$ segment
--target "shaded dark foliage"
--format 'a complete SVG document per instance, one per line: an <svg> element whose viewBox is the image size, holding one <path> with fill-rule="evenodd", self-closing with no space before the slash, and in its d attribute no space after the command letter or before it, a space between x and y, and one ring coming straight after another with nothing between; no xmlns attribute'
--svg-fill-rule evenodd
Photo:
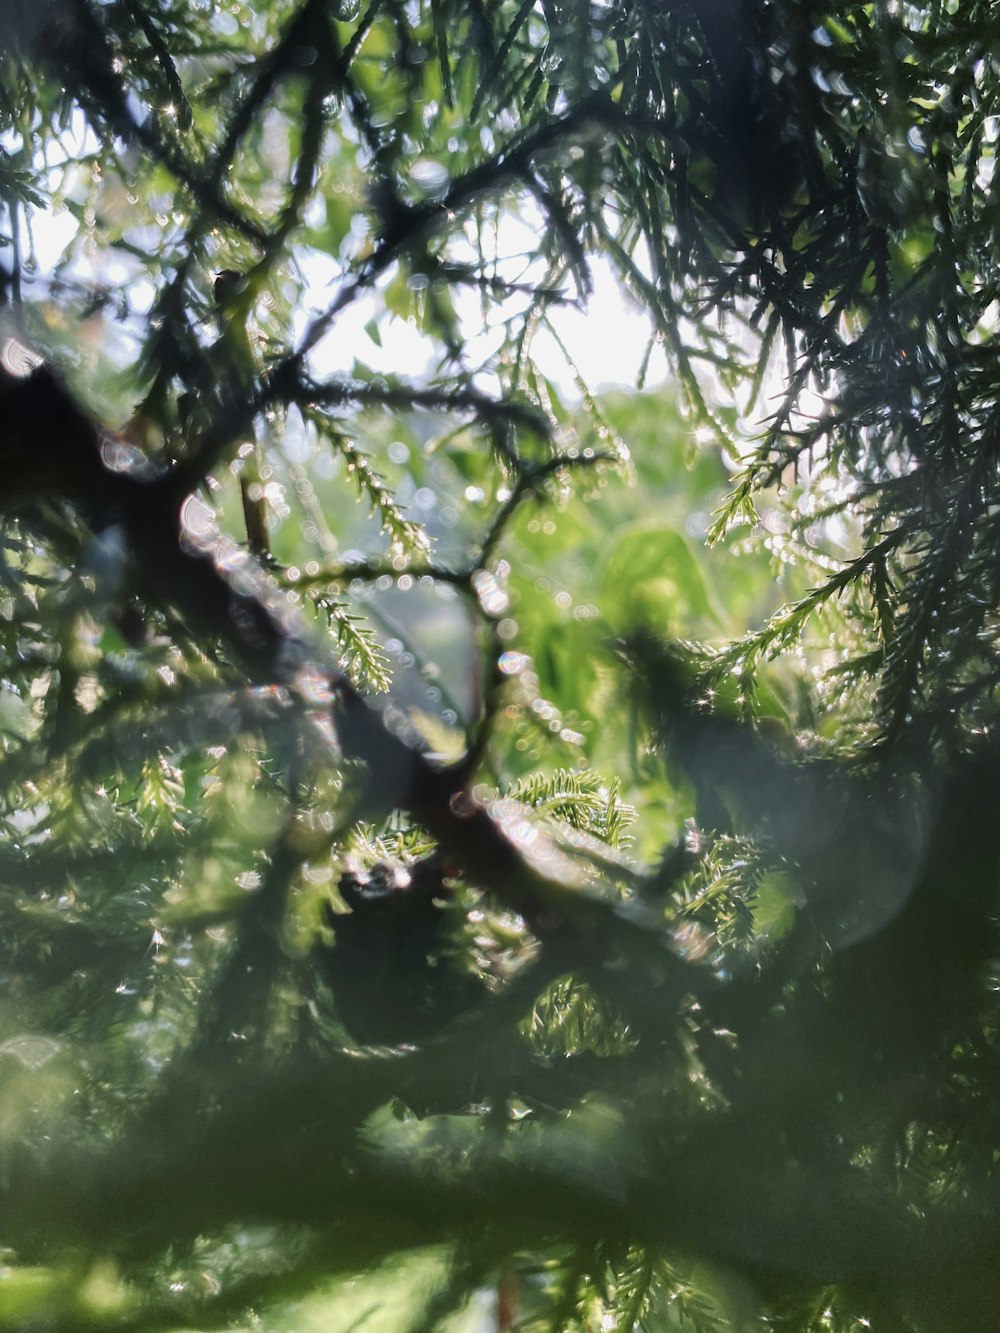
<svg viewBox="0 0 1000 1333"><path fill-rule="evenodd" d="M249 9L161 0L17 0L0 35L0 501L0 875L1 1326L80 1328L297 1327L302 1302L333 1327L473 1327L490 1292L498 1328L988 1329L998 1307L997 750L996 198L997 18L993 4L705 0L517 3L282 0ZM713 531L730 542L759 517L789 599L749 627L715 608L707 576L666 518L619 544L567 496L629 466L667 501L679 422L660 397L656 439L625 440L585 385L575 411L532 353L597 283L610 263L669 357L704 506L724 461L734 479ZM394 316L423 335L428 365L418 380L378 365ZM51 271L39 272L45 209L60 205L75 225ZM350 363L331 368L328 342L362 308L369 322ZM552 589L574 561L583 595L571 619ZM352 1282L377 1275L367 1307Z"/></svg>

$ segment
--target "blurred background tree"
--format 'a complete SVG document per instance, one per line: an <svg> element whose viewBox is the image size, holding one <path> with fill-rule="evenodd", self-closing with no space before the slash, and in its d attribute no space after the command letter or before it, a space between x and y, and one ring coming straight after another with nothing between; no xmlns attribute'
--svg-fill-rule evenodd
<svg viewBox="0 0 1000 1333"><path fill-rule="evenodd" d="M0 643L0 975L0 1327L7 1329L743 1329L964 1333L993 1327L1000 1304L996 686L1000 534L996 261L997 11L987 0L851 3L804 0L272 0L9 0L0 37ZM598 308L614 281L624 319L582 326L605 348L645 326L634 391L596 392L572 346L575 312Z"/></svg>

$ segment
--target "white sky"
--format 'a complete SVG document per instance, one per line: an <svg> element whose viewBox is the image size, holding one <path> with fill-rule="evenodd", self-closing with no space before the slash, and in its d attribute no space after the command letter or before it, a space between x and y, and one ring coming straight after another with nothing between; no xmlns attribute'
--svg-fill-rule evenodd
<svg viewBox="0 0 1000 1333"><path fill-rule="evenodd" d="M599 258L593 264L594 288L585 310L567 306L552 310L549 316L559 338L590 390L613 385L634 386L650 339L650 323L621 289L609 266ZM371 299L361 299L344 309L319 348L318 368L326 374L349 365L357 354L375 370L418 377L440 347L398 319L381 325L382 348L371 341L365 329L376 308ZM555 383L570 397L576 397L573 374L556 340L543 327L532 342L532 358L540 372ZM667 374L666 357L658 345L649 360L647 383L660 382ZM315 311L324 308L329 290L319 285L311 290L309 304ZM470 309L478 305L478 297L469 300Z"/></svg>
<svg viewBox="0 0 1000 1333"><path fill-rule="evenodd" d="M594 288L585 309L568 306L550 309L549 319L589 390L615 385L634 386L650 337L650 323L620 287L608 263L598 256L592 263ZM381 348L370 339L365 327L380 308L377 294L360 298L343 310L317 350L314 367L321 376L351 367L356 355L376 371L420 378L441 348L400 318L380 322ZM38 277L43 285L78 229L78 222L66 208L49 214L35 214L31 222ZM577 397L574 374L556 340L542 327L532 343L531 354L536 367L570 399ZM331 260L325 265L318 256L302 263L311 285L306 294L306 309L299 314L293 334L301 334L311 314L324 309L335 289L330 283L337 271ZM667 377L667 363L661 346L656 346L648 363L646 382L653 385ZM461 313L471 329L477 325L479 297L470 292ZM99 279L113 282L117 276L114 256L102 251ZM86 257L73 265L80 277L88 276ZM131 276L123 263L119 275L124 282ZM149 304L155 294L147 281ZM471 359L477 360L475 343ZM519 225L511 221L511 233Z"/></svg>

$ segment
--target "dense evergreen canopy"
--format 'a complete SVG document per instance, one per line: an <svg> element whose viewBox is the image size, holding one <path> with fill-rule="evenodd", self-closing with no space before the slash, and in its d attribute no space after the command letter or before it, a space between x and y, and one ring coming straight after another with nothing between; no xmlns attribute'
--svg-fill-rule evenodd
<svg viewBox="0 0 1000 1333"><path fill-rule="evenodd" d="M1000 1069L996 1031L1000 484L996 162L1000 17L987 0L269 0L8 0L0 37L0 875L0 1329L756 1329L961 1333L994 1327L1000 1302ZM638 392L597 394L572 361L566 322L612 274L648 343Z"/></svg>

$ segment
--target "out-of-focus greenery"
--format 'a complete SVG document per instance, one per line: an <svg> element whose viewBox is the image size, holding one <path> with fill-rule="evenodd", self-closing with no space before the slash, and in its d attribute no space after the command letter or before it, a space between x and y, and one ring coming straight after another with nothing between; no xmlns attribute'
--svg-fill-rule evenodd
<svg viewBox="0 0 1000 1333"><path fill-rule="evenodd" d="M849 0L271 0L6 0L0 42L0 1330L642 1330L963 1333L993 1328L1000 1299L996 705L1000 566L995 154L1000 92L996 7L985 0ZM596 395L570 361L553 373L562 320L611 271L670 383Z"/></svg>

